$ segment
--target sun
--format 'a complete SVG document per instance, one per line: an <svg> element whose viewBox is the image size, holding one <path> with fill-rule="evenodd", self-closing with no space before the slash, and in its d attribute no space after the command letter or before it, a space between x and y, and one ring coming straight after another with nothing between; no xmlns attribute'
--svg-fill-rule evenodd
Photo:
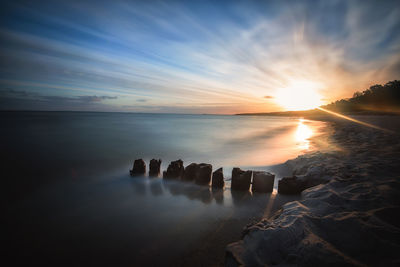
<svg viewBox="0 0 400 267"><path fill-rule="evenodd" d="M323 104L321 99L322 97L318 91L320 87L318 83L307 81L299 81L297 82L293 82L286 87L278 89L275 96L275 100L277 104L281 106L287 110L291 110L295 111L298 110L302 110L313 109Z"/></svg>

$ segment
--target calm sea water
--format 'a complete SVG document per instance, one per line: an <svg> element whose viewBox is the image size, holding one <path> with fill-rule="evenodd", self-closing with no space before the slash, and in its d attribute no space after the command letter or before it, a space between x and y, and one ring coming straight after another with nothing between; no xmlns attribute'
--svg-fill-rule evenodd
<svg viewBox="0 0 400 267"><path fill-rule="evenodd" d="M160 178L131 178L128 174L134 159L143 157L147 162L152 158L162 158L164 170L171 160L182 159L186 165L192 162L210 162L215 169L224 167L225 177L229 180L232 167L269 170L271 165L277 164L313 148L307 139L319 132L325 125L321 122L300 120L292 118L236 116L106 113L55 112L1 112L1 146L5 185L7 223L12 230L8 242L17 262L39 262L43 264L69 265L73 264L122 265L172 265L183 258L187 263L196 258L192 252L205 243L204 252L216 262L220 261L226 243L239 239L242 227L252 219L270 215L284 203L297 198L270 194L235 193L230 191L228 180L225 190L213 191L207 187L203 187L177 181L165 181Z"/></svg>

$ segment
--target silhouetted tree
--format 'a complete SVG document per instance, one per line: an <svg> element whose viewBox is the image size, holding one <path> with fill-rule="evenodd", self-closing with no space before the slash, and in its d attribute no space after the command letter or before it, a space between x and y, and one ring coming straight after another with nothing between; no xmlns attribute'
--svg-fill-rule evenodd
<svg viewBox="0 0 400 267"><path fill-rule="evenodd" d="M324 108L335 111L344 113L349 112L372 111L396 112L400 112L400 81L395 80L389 82L382 86L378 84L374 85L367 89L362 92L355 92L352 98L339 100L327 105L323 106Z"/></svg>

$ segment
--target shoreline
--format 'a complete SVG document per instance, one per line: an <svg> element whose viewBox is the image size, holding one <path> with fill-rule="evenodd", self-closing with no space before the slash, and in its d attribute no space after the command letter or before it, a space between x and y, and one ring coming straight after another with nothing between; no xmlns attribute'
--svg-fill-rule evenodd
<svg viewBox="0 0 400 267"><path fill-rule="evenodd" d="M193 244L179 257L167 266L225 266L225 252L226 245L236 241L241 238L244 227L247 225L256 223L267 216L269 218L275 214L283 205L300 199L300 195L290 195L276 194L277 190L278 180L283 177L290 176L293 171L293 167L288 164L294 158L290 158L276 164L254 167L248 166L249 169L267 170L273 172L276 176L274 187L274 195L268 194L269 202L269 207L264 209L258 216L226 219L217 221L209 225L198 241ZM326 125L315 136L310 139L311 152L301 152L298 157L306 155L309 153L315 153L320 150L331 150L329 138L333 130L330 122L325 121ZM250 194L249 198L258 193L253 193L247 192ZM233 193L243 194L244 193L234 191ZM224 190L231 190L229 187Z"/></svg>
<svg viewBox="0 0 400 267"><path fill-rule="evenodd" d="M399 203L395 196L400 194L400 184L398 180L400 169L400 147L397 134L380 131L341 120L330 121L333 131L331 137L337 149L332 152L317 152L307 153L285 163L293 168L293 174L312 182L316 185L303 191L301 200L288 203L270 218L263 218L258 222L247 225L243 231L242 240L227 245L226 266L248 265L292 264L299 265L371 265L381 264L390 265L398 263L399 259L395 252L399 250L400 246L395 237L400 235L399 223L389 216L399 211ZM378 250L375 244L380 244Z"/></svg>

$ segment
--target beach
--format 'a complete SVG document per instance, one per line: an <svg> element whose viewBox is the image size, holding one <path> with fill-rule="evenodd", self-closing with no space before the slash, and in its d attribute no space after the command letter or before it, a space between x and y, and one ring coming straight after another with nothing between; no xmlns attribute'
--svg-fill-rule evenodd
<svg viewBox="0 0 400 267"><path fill-rule="evenodd" d="M359 116L359 120L379 126L381 130L343 120L330 119L332 131L328 137L336 150L329 152L319 152L307 153L285 163L295 175L316 185L302 192L301 199L284 205L280 210L271 217L246 226L241 240L227 245L227 266L243 265L250 266L279 265L312 266L393 266L399 265L400 225L398 221L400 184L399 178L400 170L399 118L395 116Z"/></svg>

